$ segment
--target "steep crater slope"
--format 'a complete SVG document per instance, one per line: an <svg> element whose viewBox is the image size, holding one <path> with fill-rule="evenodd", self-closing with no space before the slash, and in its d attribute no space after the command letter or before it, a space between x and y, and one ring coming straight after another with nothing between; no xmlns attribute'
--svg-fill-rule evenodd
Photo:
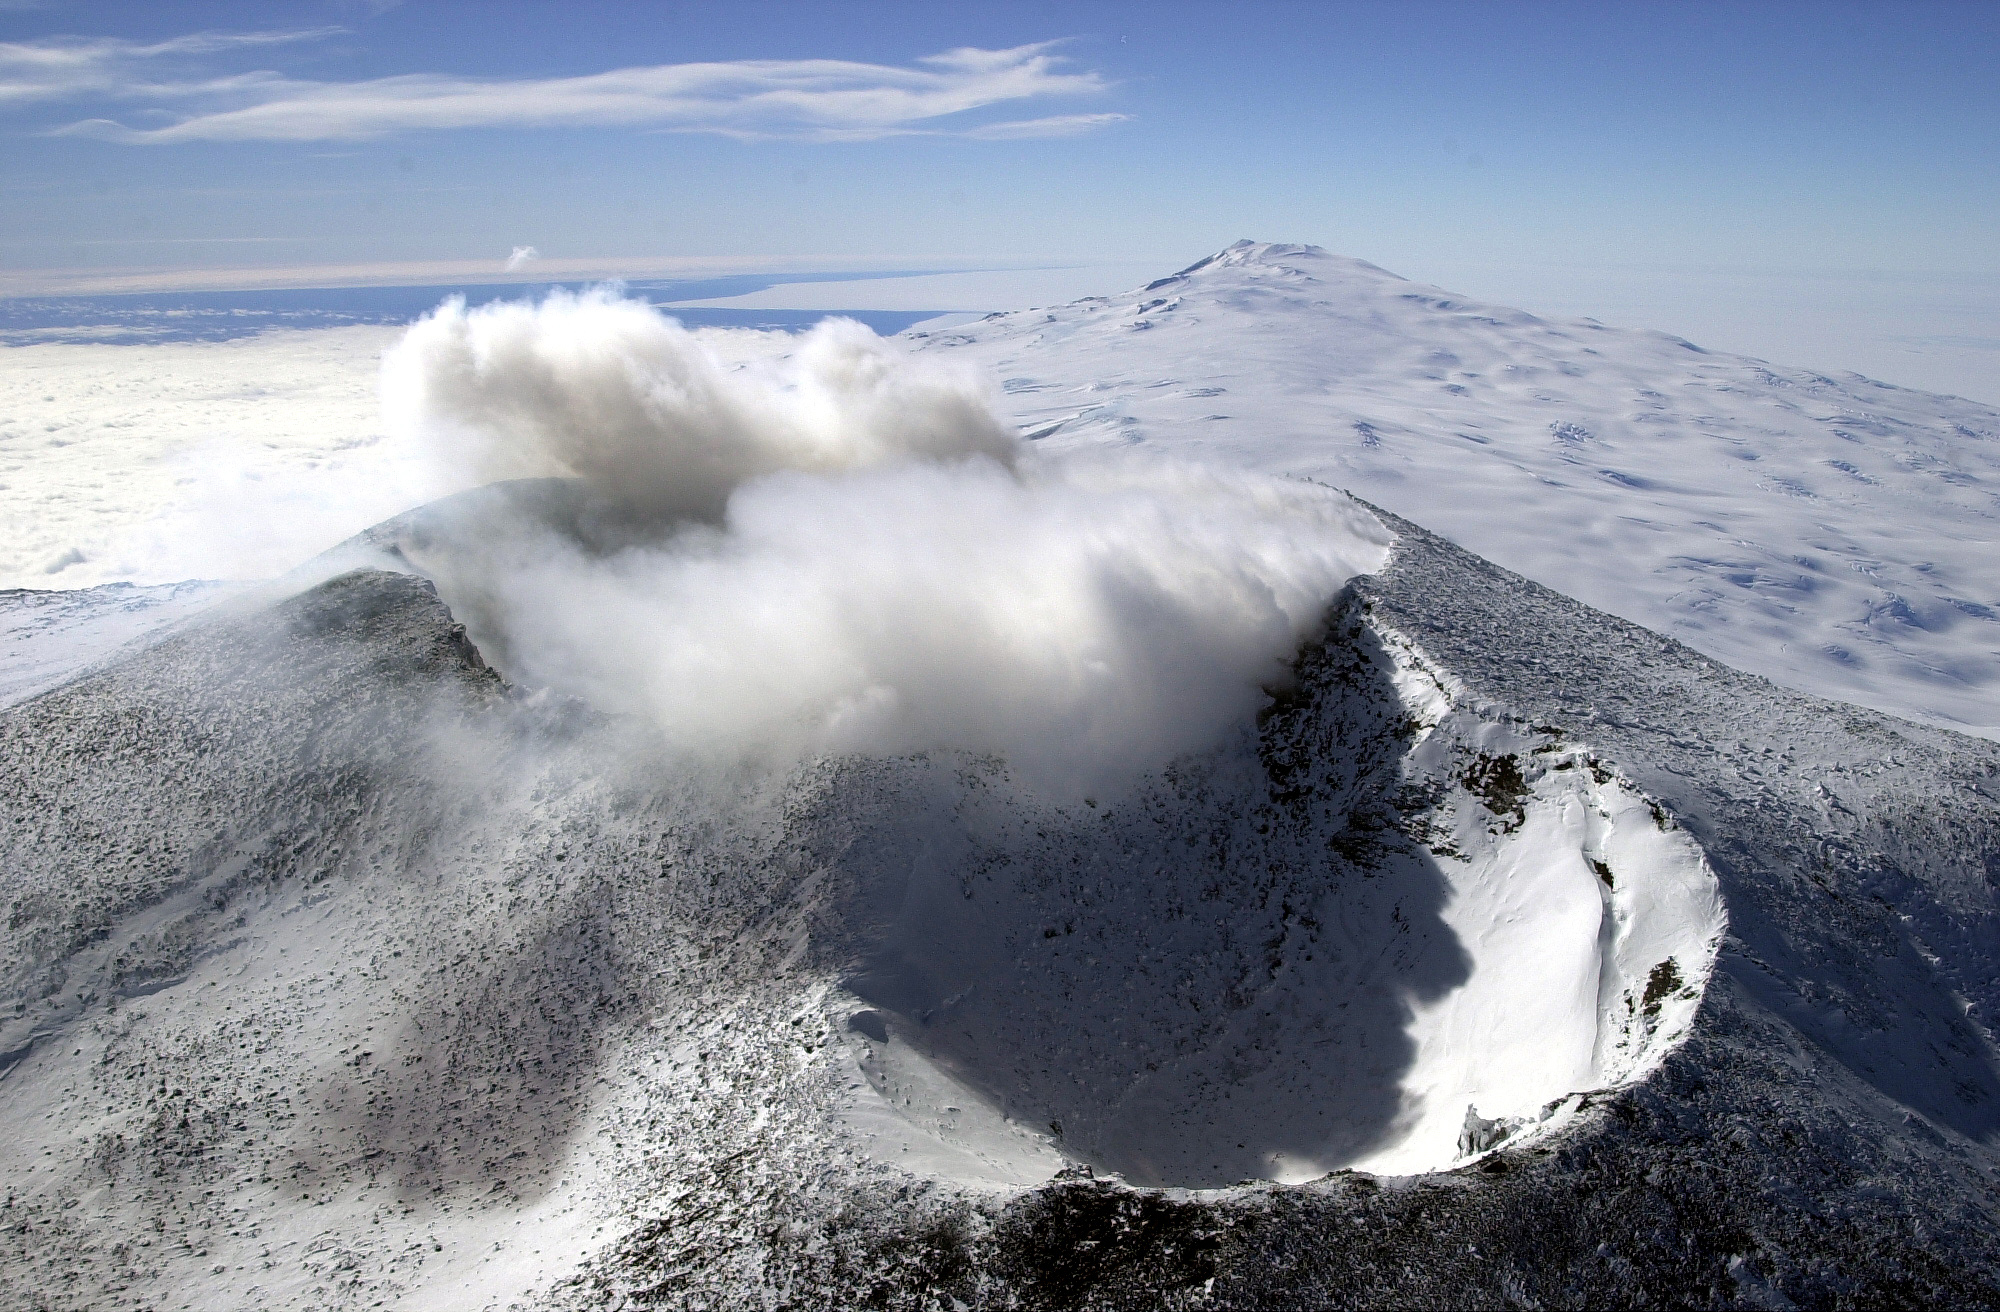
<svg viewBox="0 0 2000 1312"><path fill-rule="evenodd" d="M1243 746L1183 764L1128 798L1064 808L1023 803L996 764L904 780L865 830L819 839L874 912L847 986L860 1009L846 1019L868 1082L847 1119L901 1159L965 1181L1030 1179L1052 1159L1021 1140L1025 1127L1074 1157L1142 1184L1217 1187L1248 1179L1303 1181L1347 1165L1398 1174L1440 1169L1575 1109L1571 1095L1612 1088L1649 1070L1686 1030L1721 931L1721 903L1697 845L1607 765L1558 731L1461 702L1450 679L1396 635L1372 628L1351 595ZM885 1102L906 1124L886 1129L874 1111Z"/></svg>
<svg viewBox="0 0 2000 1312"><path fill-rule="evenodd" d="M1721 907L1698 847L1613 770L1556 729L1458 701L1454 682L1404 639L1367 623L1354 594L1343 594L1257 727L1114 798L1054 802L1013 779L1003 761L941 757L847 763L811 810L794 811L795 841L843 892L823 905L814 959L844 974L857 1060L869 1084L845 1120L903 1163L972 1183L1044 1180L1067 1156L1143 1183L1214 1187L1249 1179L1304 1180L1350 1164L1394 1173L1439 1169L1552 1116L1570 1095L1617 1086L1650 1068L1685 1029L1721 931ZM504 619L455 565L526 516L599 549L613 549L629 530L570 483L503 484L384 524L335 557L418 569L433 577L490 653L510 650Z"/></svg>
<svg viewBox="0 0 2000 1312"><path fill-rule="evenodd" d="M1592 1097L1554 1134L1519 1138L1462 1169L1397 1180L1344 1171L1301 1185L1155 1193L1068 1172L1041 1188L1001 1199L906 1183L894 1171L829 1202L779 1199L732 1168L695 1182L680 1209L637 1230L567 1291L563 1307L621 1298L748 1308L769 1297L859 1307L952 1300L979 1307L1365 1308L1423 1306L1992 1306L2000 1295L2000 1215L1994 1196L2000 1061L1988 1023L2000 984L1995 891L2000 862L2000 747L1780 689L1498 568L1393 516L1399 546L1387 570L1356 585L1366 623L1386 644L1412 637L1460 680L1457 706L1518 708L1530 727L1566 725L1658 799L1675 824L1701 839L1729 908L1729 927L1685 1040L1642 1082ZM686 1255L739 1250L729 1278L710 1274Z"/></svg>

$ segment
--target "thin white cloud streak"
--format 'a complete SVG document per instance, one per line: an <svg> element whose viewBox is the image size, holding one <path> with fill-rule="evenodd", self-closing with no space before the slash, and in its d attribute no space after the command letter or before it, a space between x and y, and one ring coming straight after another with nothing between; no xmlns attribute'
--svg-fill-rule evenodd
<svg viewBox="0 0 2000 1312"><path fill-rule="evenodd" d="M505 270L509 272L517 271L539 258L539 251L533 245L516 245L505 263Z"/></svg>
<svg viewBox="0 0 2000 1312"><path fill-rule="evenodd" d="M857 261L833 254L774 256L637 257L539 258L530 269L511 275L495 269L493 258L336 264L300 264L210 268L34 269L0 268L0 295L101 295L134 292L252 290L278 288L415 285L516 280L596 282L608 279L717 277L732 274L771 274L843 267L851 269L881 268L885 277L903 262L881 259Z"/></svg>
<svg viewBox="0 0 2000 1312"><path fill-rule="evenodd" d="M835 60L753 60L644 66L566 78L493 80L417 73L355 82L304 81L266 71L182 81L147 81L140 73L148 61L313 39L336 29L310 31L195 35L147 45L125 41L64 39L0 46L0 104L95 95L133 101L211 102L161 126L137 126L102 116L71 123L54 131L140 145L204 141L351 141L409 132L489 128L624 127L773 139L848 141L907 135L952 135L995 140L1076 135L1126 118L1117 114L1075 114L993 123L956 123L952 117L998 106L1103 93L1110 85L1095 71L1068 71L1051 41L1001 50L962 48L920 58L913 67Z"/></svg>
<svg viewBox="0 0 2000 1312"><path fill-rule="evenodd" d="M878 140L891 137L956 137L979 140L1026 140L1075 136L1118 123L1131 121L1132 116L1120 113L1095 113L987 123L972 127L930 127L823 129L806 136L761 130L721 128L661 128L661 132L706 132L746 141L798 139L826 142Z"/></svg>
<svg viewBox="0 0 2000 1312"><path fill-rule="evenodd" d="M1090 114L1055 116L1036 119L995 123L967 130L962 135L981 140L1013 140L1075 136L1117 123L1129 121L1132 116L1120 113L1096 113Z"/></svg>
<svg viewBox="0 0 2000 1312"><path fill-rule="evenodd" d="M167 99L244 93L284 83L282 78L270 72L178 80L150 80L143 70L151 62L311 41L342 33L342 28L325 27L244 33L198 33L147 44L116 38L52 38L36 42L0 43L0 105L104 95L127 99Z"/></svg>

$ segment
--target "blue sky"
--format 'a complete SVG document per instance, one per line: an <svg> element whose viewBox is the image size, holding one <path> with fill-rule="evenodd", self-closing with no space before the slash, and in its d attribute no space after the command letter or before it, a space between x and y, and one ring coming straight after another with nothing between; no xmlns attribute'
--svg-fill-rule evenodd
<svg viewBox="0 0 2000 1312"><path fill-rule="evenodd" d="M244 266L489 258L528 243L550 258L662 256L826 257L828 266L1187 259L1241 236L1314 242L1395 268L1483 262L2000 274L2000 5L1230 5L448 4L0 3L0 267ZM927 59L965 48L1004 54Z"/></svg>

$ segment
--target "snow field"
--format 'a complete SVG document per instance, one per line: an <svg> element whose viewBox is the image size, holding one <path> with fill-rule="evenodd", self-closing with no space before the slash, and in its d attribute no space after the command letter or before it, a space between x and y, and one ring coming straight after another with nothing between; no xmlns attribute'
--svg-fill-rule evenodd
<svg viewBox="0 0 2000 1312"><path fill-rule="evenodd" d="M1383 506L1560 592L1678 639L1723 662L1802 690L1989 736L2000 716L2000 410L1975 402L1711 352L1677 338L1481 304L1315 248L1243 242L1178 274L1117 296L1004 315L920 336L920 353L975 361L1003 383L1009 417L1042 446L1135 448L1325 481Z"/></svg>
<svg viewBox="0 0 2000 1312"><path fill-rule="evenodd" d="M87 589L52 590L19 589L0 591L0 708L68 682L81 671L199 612L231 591L226 585L192 581L143 587L120 583Z"/></svg>
<svg viewBox="0 0 2000 1312"><path fill-rule="evenodd" d="M965 360L1004 386L1003 419L1047 446L1140 445L1213 464L1318 479L1363 495L1536 580L1789 686L1974 733L2000 733L2000 595L1992 591L2000 501L2000 413L1983 404L1705 351L1680 339L1481 305L1312 248L1243 243L1185 272L1131 292L919 335L920 354ZM394 388L388 417L377 410L377 357L396 330L363 328L270 333L232 343L26 347L0 353L0 512L11 530L0 552L0 587L269 577L387 515L481 480L462 464L453 478L412 435L412 390ZM481 328L433 326L406 343L401 358L442 360L455 331L463 361L500 362L535 333L504 343L497 317ZM764 371L800 346L792 335L703 329L694 333L727 371ZM600 413L614 430L672 390L655 388ZM503 438L475 464L520 473L522 448ZM654 359L631 337L599 365ZM556 473L545 447L527 472Z"/></svg>
<svg viewBox="0 0 2000 1312"><path fill-rule="evenodd" d="M1489 724L1465 726L1446 740L1475 744L1480 757L1526 759L1528 787L1511 831L1504 819L1496 832L1485 803L1460 809L1453 832L1450 900L1441 914L1472 960L1462 988L1415 1013L1411 1030L1418 1051L1404 1084L1409 1132L1403 1141L1352 1164L1382 1174L1414 1174L1498 1145L1518 1131L1533 1132L1569 1095L1618 1088L1644 1077L1687 1032L1723 933L1725 916L1717 885L1697 844L1627 782L1607 771L1584 749L1518 735ZM1469 1142L1464 1127L1476 1119L1510 1132Z"/></svg>

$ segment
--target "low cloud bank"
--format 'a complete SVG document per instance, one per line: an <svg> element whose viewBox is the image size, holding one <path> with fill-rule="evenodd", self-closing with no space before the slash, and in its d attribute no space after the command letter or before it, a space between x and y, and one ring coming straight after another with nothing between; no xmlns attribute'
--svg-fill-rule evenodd
<svg viewBox="0 0 2000 1312"><path fill-rule="evenodd" d="M451 303L415 327L384 363L385 408L393 430L424 443L465 480L569 476L653 527L645 541L605 552L545 524L515 523L467 549L422 562L515 677L646 718L679 750L790 759L815 752L959 749L1004 756L1018 778L1042 789L1102 791L1214 741L1250 715L1345 580L1382 562L1388 536L1376 520L1335 492L1313 485L1171 463L1136 453L1046 456L1025 448L996 418L978 377L913 358L851 321L821 324L781 359L729 359L647 306L603 293L470 311Z"/></svg>

